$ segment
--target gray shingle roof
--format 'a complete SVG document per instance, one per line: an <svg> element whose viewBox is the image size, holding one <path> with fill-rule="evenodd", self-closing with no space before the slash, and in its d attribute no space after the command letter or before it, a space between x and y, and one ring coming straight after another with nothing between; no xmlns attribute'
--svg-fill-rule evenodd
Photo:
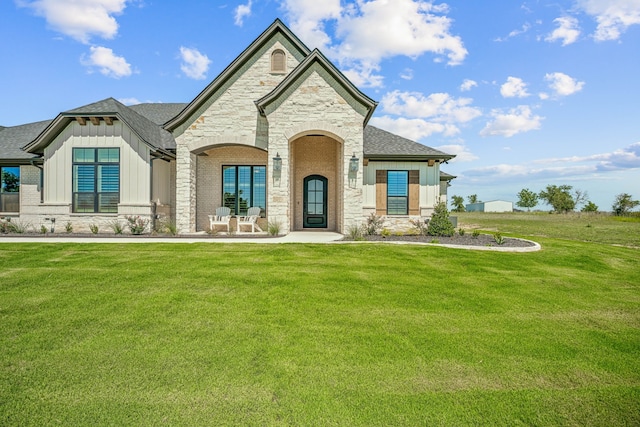
<svg viewBox="0 0 640 427"><path fill-rule="evenodd" d="M364 130L364 156L370 159L413 159L417 160L434 159L449 160L455 156L424 145L367 124Z"/></svg>
<svg viewBox="0 0 640 427"><path fill-rule="evenodd" d="M142 104L132 105L128 107L158 125L162 125L180 113L188 104L186 103L144 103Z"/></svg>
<svg viewBox="0 0 640 427"><path fill-rule="evenodd" d="M57 135L69 121L78 116L86 117L97 116L114 116L125 123L147 144L162 151L176 149L175 140L172 134L165 130L159 125L164 117L169 116L179 109L178 104L145 104L141 107L137 108L128 107L113 98L108 98L103 100L61 113L38 139L31 144L27 144L24 148L31 151L37 151L48 144L49 140ZM145 113L148 117L140 113Z"/></svg>
<svg viewBox="0 0 640 427"><path fill-rule="evenodd" d="M51 122L51 120L37 122L23 125L8 127L3 127L0 130L0 160L26 160L35 158L35 155L24 151L21 148L37 137Z"/></svg>
<svg viewBox="0 0 640 427"><path fill-rule="evenodd" d="M90 115L106 115L110 113L117 116L131 127L134 132L148 144L154 147L164 149L176 149L175 141L172 135L160 127L152 120L142 115L132 108L126 106L113 98L107 98L107 99L72 110L62 113L63 116ZM155 117L161 107L155 108L147 108L147 112L153 112L152 116ZM169 110L171 107L162 110ZM146 110L143 106L142 110ZM167 104L170 106L174 104Z"/></svg>
<svg viewBox="0 0 640 427"><path fill-rule="evenodd" d="M440 171L440 180L443 181L448 181L452 180L457 177L454 175L452 175L442 171Z"/></svg>

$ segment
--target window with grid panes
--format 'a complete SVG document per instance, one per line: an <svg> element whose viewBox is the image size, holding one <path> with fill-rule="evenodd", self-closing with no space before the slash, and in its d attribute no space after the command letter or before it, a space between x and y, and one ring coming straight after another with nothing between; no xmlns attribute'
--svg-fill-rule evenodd
<svg viewBox="0 0 640 427"><path fill-rule="evenodd" d="M231 208L231 215L246 215L249 207L261 207L261 216L264 216L266 209L266 166L223 166L222 178L223 206Z"/></svg>
<svg viewBox="0 0 640 427"><path fill-rule="evenodd" d="M117 213L120 193L120 165L119 148L73 148L73 195L72 208L74 213Z"/></svg>

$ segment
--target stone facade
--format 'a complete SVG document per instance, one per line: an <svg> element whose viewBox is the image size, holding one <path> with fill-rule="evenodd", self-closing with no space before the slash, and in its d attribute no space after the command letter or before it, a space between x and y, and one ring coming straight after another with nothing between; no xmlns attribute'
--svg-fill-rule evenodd
<svg viewBox="0 0 640 427"><path fill-rule="evenodd" d="M276 38L260 49L218 91L211 94L208 108L183 126L183 132L176 136L177 151L176 174L176 214L178 231L185 233L208 229L207 215L213 213L221 203L220 159L236 165L267 165L267 220L280 224L283 233L302 228L302 179L313 171L330 175L329 223L327 229L343 232L346 224L362 221L362 171L349 175L349 160L353 154L362 159L364 117L361 109L354 108L354 100L346 100L339 83L320 67L312 68L301 76L277 101L277 108L270 110L263 117L256 107L256 101L272 92L299 64L294 53ZM276 50L286 51L287 73L271 73L271 55ZM302 149L309 135L322 135L322 140L314 147ZM273 169L273 157L277 154L282 160L283 168L275 175Z"/></svg>

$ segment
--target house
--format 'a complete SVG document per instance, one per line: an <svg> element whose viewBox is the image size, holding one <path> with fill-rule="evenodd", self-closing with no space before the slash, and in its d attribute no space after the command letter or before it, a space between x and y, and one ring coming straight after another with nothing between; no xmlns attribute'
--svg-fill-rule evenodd
<svg viewBox="0 0 640 427"><path fill-rule="evenodd" d="M492 201L469 204L465 206L467 212L513 212L513 203L508 201L496 200Z"/></svg>
<svg viewBox="0 0 640 427"><path fill-rule="evenodd" d="M14 216L39 227L54 218L58 225L70 222L77 231L94 224L105 230L108 224L131 215L152 219L163 217L175 222L179 233L201 232L209 228L208 216L221 206L228 206L234 215L242 215L250 207L260 207L263 220L280 224L281 232L308 229L330 230L344 233L352 225L360 224L372 213L385 217L388 228L407 228L410 219L429 218L437 201L446 201L446 189L453 176L440 172L440 165L455 157L367 124L378 104L355 87L320 51L308 49L280 20L276 20L191 102L182 104L144 104L127 106L111 98L61 113L52 120L11 127L0 127L0 167L6 179L19 175L19 190L2 183L1 216Z"/></svg>

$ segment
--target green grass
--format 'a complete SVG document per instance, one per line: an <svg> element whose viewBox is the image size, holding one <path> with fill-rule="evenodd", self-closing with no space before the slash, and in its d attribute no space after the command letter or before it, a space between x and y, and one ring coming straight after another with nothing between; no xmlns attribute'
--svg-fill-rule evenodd
<svg viewBox="0 0 640 427"><path fill-rule="evenodd" d="M640 216L624 217L618 217L607 214L579 213L561 214L551 214L547 212L517 213L490 213L464 212L466 213L451 213L458 217L459 226L471 228L478 228L489 231L498 231L536 237L549 237L598 243L611 244L640 247Z"/></svg>
<svg viewBox="0 0 640 427"><path fill-rule="evenodd" d="M349 426L432 425L639 425L640 417L640 252L636 249L543 238L543 251L522 254L467 251L443 248L390 245L72 244L0 244L0 425L323 425Z"/></svg>

